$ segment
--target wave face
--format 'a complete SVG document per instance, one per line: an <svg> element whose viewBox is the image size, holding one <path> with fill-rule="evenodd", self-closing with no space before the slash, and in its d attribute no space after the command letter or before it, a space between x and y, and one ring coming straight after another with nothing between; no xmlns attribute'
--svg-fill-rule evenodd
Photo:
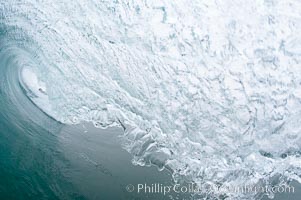
<svg viewBox="0 0 301 200"><path fill-rule="evenodd" d="M133 163L143 165L155 164L162 168L167 167L173 171L175 180L193 181L200 185L216 184L226 186L255 185L269 186L282 184L291 178L301 182L300 136L301 96L301 71L300 67L301 55L301 3L297 0L276 1L272 0L242 2L238 0L216 1L190 1L186 0L162 1L122 1L68 0L36 1L27 0L15 1L0 0L0 37L1 51L15 56L21 69L21 83L30 99L41 109L56 120L68 124L75 124L81 121L91 121L98 127L121 125L126 129L122 139L124 146L133 156ZM261 194L242 194L220 191L214 191L209 198L219 197L224 194L231 199L253 199Z"/></svg>

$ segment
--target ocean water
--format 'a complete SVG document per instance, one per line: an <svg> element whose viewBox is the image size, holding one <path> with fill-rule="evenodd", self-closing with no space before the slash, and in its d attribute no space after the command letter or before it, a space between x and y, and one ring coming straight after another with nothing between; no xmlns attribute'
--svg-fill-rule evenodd
<svg viewBox="0 0 301 200"><path fill-rule="evenodd" d="M130 163L125 169L143 169L150 179L154 177L173 182L193 183L199 186L240 187L244 185L269 188L286 186L293 181L297 186L301 181L300 137L301 91L301 37L301 4L300 0L218 1L197 1L179 0L171 1L89 0L81 1L53 0L0 0L0 40L1 152L1 193L5 199L19 199L38 198L53 199L110 198L110 189L97 193L95 187L98 183L107 186L115 179L106 177L99 183L96 174L128 174L124 171L109 173L117 163L112 162L109 167L105 167L100 151L108 155L109 149L120 147L125 150L112 155L112 159L120 160L122 155L129 155L122 163ZM215 189L210 195L203 193L197 194L208 199L260 199L265 196L274 197L272 192L240 193ZM105 141L116 137L104 137L106 130L119 127L118 141L105 151ZM106 129L100 138L93 128L88 128L86 136L79 135L86 132L77 127L92 124L100 130ZM100 171L91 170L87 163Z"/></svg>

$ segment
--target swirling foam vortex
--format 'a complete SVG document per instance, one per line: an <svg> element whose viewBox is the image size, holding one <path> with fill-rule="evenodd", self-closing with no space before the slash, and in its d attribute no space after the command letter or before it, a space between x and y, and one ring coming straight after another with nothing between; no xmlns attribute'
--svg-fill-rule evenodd
<svg viewBox="0 0 301 200"><path fill-rule="evenodd" d="M245 2L235 1L196 2L185 1L81 1L23 1L1 1L0 10L1 52L10 49L19 49L13 52L21 67L31 73L36 80L34 84L23 81L29 96L40 108L60 122L72 124L82 121L91 121L98 127L120 125L124 127L123 143L125 148L134 155L133 163L143 165L157 164L160 168L167 167L172 170L175 179L193 181L200 185L213 184L238 186L243 185L264 185L281 184L290 179L300 180L301 170L300 149L301 143L300 132L301 72L300 67L301 45L300 33L301 29L300 2L296 0L278 1L273 0ZM221 194L233 199L249 199L260 194L240 194L230 193L222 194L217 191L208 198L219 198ZM27 53L30 61L26 64L22 58ZM44 96L37 94L40 88Z"/></svg>

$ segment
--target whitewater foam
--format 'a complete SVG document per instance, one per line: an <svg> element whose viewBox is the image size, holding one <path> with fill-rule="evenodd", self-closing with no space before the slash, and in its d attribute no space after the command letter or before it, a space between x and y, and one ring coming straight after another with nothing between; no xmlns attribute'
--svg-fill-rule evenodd
<svg viewBox="0 0 301 200"><path fill-rule="evenodd" d="M49 100L45 83L40 81L39 80L35 73L30 69L32 68L24 67L23 66L21 73L21 79L20 79L23 85L23 87L26 91L28 96L38 107L43 109L46 113L51 114L52 109Z"/></svg>
<svg viewBox="0 0 301 200"><path fill-rule="evenodd" d="M300 181L300 149L301 145L300 130L301 94L300 45L301 17L300 12L301 4L298 0L278 1L214 1L210 2L196 1L121 1L51 1L35 2L25 0L21 2L0 2L1 19L0 28L2 32L1 43L7 46L15 46L32 54L35 64L23 71L23 79L27 86L36 96L32 98L40 108L57 120L69 124L91 121L98 127L121 125L126 129L123 138L124 147L134 156L133 162L141 165L158 164L162 169L165 165L173 171L175 179L193 181L199 184L244 185L262 184L270 186L272 177L281 176L275 184L291 178ZM229 198L238 199L252 199L255 194L228 194ZM212 194L212 198L217 197L222 194ZM20 60L20 66L25 65ZM27 40L21 40L26 36Z"/></svg>

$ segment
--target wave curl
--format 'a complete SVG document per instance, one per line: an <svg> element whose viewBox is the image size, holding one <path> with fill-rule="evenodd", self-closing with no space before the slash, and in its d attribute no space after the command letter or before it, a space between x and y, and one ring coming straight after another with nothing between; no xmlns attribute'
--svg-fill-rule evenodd
<svg viewBox="0 0 301 200"><path fill-rule="evenodd" d="M280 1L244 2L244 6L237 0L211 3L184 1L72 1L48 1L38 2L24 0L18 1L1 2L0 7L1 52L14 47L23 51L13 51L23 64L22 77L23 85L32 101L48 114L62 123L73 124L82 121L91 121L98 127L121 125L126 129L122 137L124 146L134 156L133 163L143 165L155 164L162 168L167 167L173 171L175 180L193 181L198 184L241 185L262 185L281 184L292 178L300 182L300 150L301 144L300 131L301 73L300 66L301 46L299 34L301 30L300 2L296 0ZM242 194L229 193L223 194L232 199L244 199L253 198L261 194ZM31 64L25 65L22 55L30 54ZM216 192L210 198L220 197L220 193ZM276 182L270 180L274 177L278 177Z"/></svg>

